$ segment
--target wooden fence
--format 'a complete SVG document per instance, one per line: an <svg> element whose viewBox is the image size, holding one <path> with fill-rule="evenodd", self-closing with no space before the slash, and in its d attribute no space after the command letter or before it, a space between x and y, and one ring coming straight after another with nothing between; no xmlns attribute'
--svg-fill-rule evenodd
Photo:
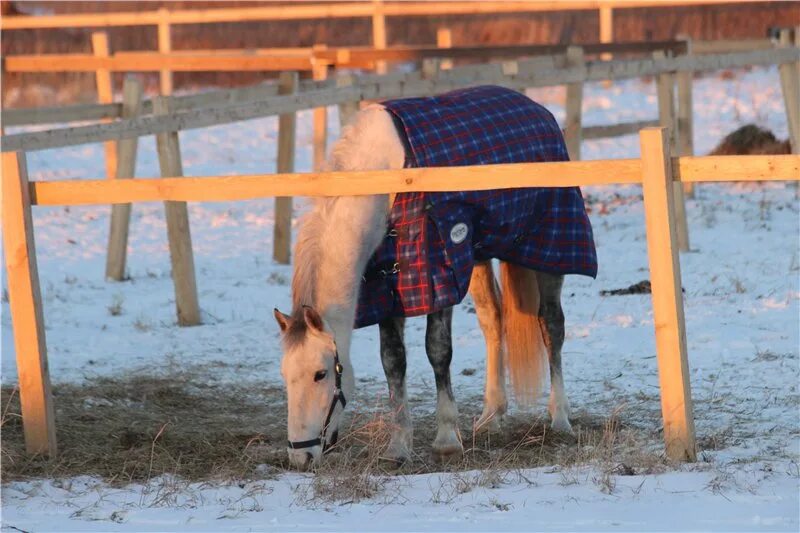
<svg viewBox="0 0 800 533"><path fill-rule="evenodd" d="M671 152L676 155L692 155L691 81L693 72L761 64L779 64L793 147L797 148L796 124L800 123L797 91L800 86L797 66L800 49L786 45L782 47L729 54L689 55L669 57L657 49L652 58L621 61L586 61L581 47L568 47L567 54L491 64L462 66L445 71L363 76L344 84L341 79L328 80L325 73L303 83L295 82L280 95L280 88L274 85L171 98L170 113L160 116L130 116L113 123L3 136L2 151L34 150L94 142L105 142L227 123L260 117L282 115L281 130L294 127L293 113L305 109L315 109L314 168L318 167L325 153L325 105L347 106L359 101L398 97L431 95L450 89L483 83L494 83L519 89L560 84L567 84L565 136L572 159L579 159L582 139L634 133L643 127L660 124L671 130ZM659 119L608 126L583 127L581 115L583 84L588 81L631 78L654 74L658 79ZM5 112L3 118L11 123L85 117L108 118L119 116L125 107L125 103L31 111L21 110ZM275 259L286 264L289 260L291 217L291 199L279 199L278 220L275 229ZM107 275L110 279L124 279L126 241L115 243L110 241ZM675 190L680 250L689 250L689 235L682 190ZM293 143L285 130L279 133L284 148L278 152L278 166L281 172L293 171L294 155L288 151ZM129 177L124 169L114 172L115 161L108 165L108 176ZM125 221L117 232L112 229L113 238L127 239L127 225ZM144 101L140 113L152 112L153 103ZM107 161L117 153L107 145ZM675 106L676 76L679 106ZM122 208L120 218L128 212ZM208 108L215 103L225 104ZM608 49L599 47L595 52Z"/></svg>
<svg viewBox="0 0 800 533"><path fill-rule="evenodd" d="M417 2L388 2L375 0L368 2L335 3L198 10L175 10L161 9L154 11L59 15L51 16L24 16L2 17L0 27L3 31L42 28L141 26L157 26L158 52L168 55L172 50L171 26L183 24L194 24L335 18L370 18L372 23L372 45L380 50L387 47L386 17L398 16L466 15L584 10L597 10L599 23L598 34L602 43L610 43L614 40L613 21L614 9L744 3L748 0L566 0L558 2L545 1ZM167 67L161 70L161 93L166 96L172 92L171 70ZM385 73L385 63L381 60L377 66L378 73Z"/></svg>
<svg viewBox="0 0 800 533"><path fill-rule="evenodd" d="M416 191L443 191L497 188L604 185L619 183L641 183L643 188L658 367L666 452L672 459L693 461L696 457L695 438L674 204L675 183L722 181L800 180L800 156L670 157L670 134L665 128L653 128L640 132L641 159L577 162L535 163L359 172L188 178L173 177L149 180L106 180L29 182L24 152L3 153L3 234L26 448L31 453L55 455L57 451L54 412L48 369L45 332L32 220L32 207L47 205L129 204L133 202L158 201L185 205L187 201L232 201L278 196L310 195L315 196L380 194ZM165 169L161 170L180 175L179 168ZM170 150L167 140L163 151Z"/></svg>

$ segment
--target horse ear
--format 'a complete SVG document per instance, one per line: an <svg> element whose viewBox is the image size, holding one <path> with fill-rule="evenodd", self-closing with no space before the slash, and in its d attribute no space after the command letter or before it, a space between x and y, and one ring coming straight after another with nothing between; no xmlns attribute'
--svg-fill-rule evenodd
<svg viewBox="0 0 800 533"><path fill-rule="evenodd" d="M282 313L276 308L274 308L274 316L279 326L282 333L284 334L289 327L291 323L291 317Z"/></svg>
<svg viewBox="0 0 800 533"><path fill-rule="evenodd" d="M305 322L309 327L319 332L324 331L324 326L323 321L321 317L318 312L309 306L303 306L303 314Z"/></svg>

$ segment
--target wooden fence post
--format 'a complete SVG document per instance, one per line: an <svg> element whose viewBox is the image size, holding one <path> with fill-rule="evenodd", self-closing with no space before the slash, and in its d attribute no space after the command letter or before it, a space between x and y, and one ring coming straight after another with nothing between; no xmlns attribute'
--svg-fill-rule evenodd
<svg viewBox="0 0 800 533"><path fill-rule="evenodd" d="M421 75L423 79L431 79L435 78L440 70L440 62L439 58L426 58L422 60Z"/></svg>
<svg viewBox="0 0 800 533"><path fill-rule="evenodd" d="M169 10L161 7L158 11L159 20L158 25L158 49L161 54L165 54L170 53L172 49L171 44L171 27L169 19ZM172 94L173 86L172 72L168 69L162 69L160 72L160 94L163 96L168 96Z"/></svg>
<svg viewBox="0 0 800 533"><path fill-rule="evenodd" d="M178 324L182 326L197 325L201 323L200 311L198 301L188 212L186 202L166 201L165 208L167 228L172 268L172 276L175 289ZM179 177L183 175L178 133L174 131L156 135L160 169L162 177ZM169 115L169 97L158 97L153 99L153 115Z"/></svg>
<svg viewBox="0 0 800 533"><path fill-rule="evenodd" d="M445 27L441 27L437 29L437 48L447 49L452 48L452 34L450 29ZM453 68L453 59L442 59L440 66L440 70L449 70Z"/></svg>
<svg viewBox="0 0 800 533"><path fill-rule="evenodd" d="M291 255L292 197L275 197L275 222L273 240L273 259L280 264L289 264ZM294 173L295 159L296 121L296 112L279 115L279 124L276 167L277 173ZM298 72L289 71L280 73L278 94L285 95L296 93L299 85L299 77Z"/></svg>
<svg viewBox="0 0 800 533"><path fill-rule="evenodd" d="M609 44L613 42L613 7L606 5L599 8L599 32L600 42L603 43ZM607 61L612 59L612 55L609 53L604 53L600 56L603 61Z"/></svg>
<svg viewBox="0 0 800 533"><path fill-rule="evenodd" d="M108 69L102 68L96 70L96 86L98 98L98 103L104 104L113 102L113 89L111 73ZM110 52L107 33L102 31L98 31L91 34L93 53L96 57L110 57ZM105 149L106 167L106 176L111 180L116 174L116 142L110 141L104 144Z"/></svg>
<svg viewBox="0 0 800 533"><path fill-rule="evenodd" d="M790 142L793 154L800 154L800 62L794 63L783 63L779 67L781 86L785 104ZM790 29L781 29L779 42L781 46L791 46L792 44ZM796 36L797 46L800 46L800 37ZM796 34L800 32L800 27L795 29Z"/></svg>
<svg viewBox="0 0 800 533"><path fill-rule="evenodd" d="M692 402L687 350L677 233L677 224L674 205L676 188L673 183L668 132L663 128L647 128L640 133L640 139L643 175L643 188L646 231L652 291L653 312L666 454L673 460L696 461L696 449Z"/></svg>
<svg viewBox="0 0 800 533"><path fill-rule="evenodd" d="M564 136L570 159L576 161L581 160L582 127L582 117L583 81L566 84L565 121ZM584 56L582 47L574 46L569 46L566 53L567 64L567 68L585 66Z"/></svg>
<svg viewBox="0 0 800 533"><path fill-rule="evenodd" d="M660 126L666 128L669 141L669 151L670 157L676 155L676 136L675 89L675 79L673 73L666 72L657 75L657 88ZM685 201L682 184L678 182L674 184L674 204L679 246L680 251L686 251L690 249ZM654 60L662 59L666 56L663 51L657 51L653 53Z"/></svg>
<svg viewBox="0 0 800 533"><path fill-rule="evenodd" d="M53 456L57 454L54 411L51 393L41 295L37 267L27 167L24 153L2 153L2 226L10 307L12 318L24 435L27 453Z"/></svg>
<svg viewBox="0 0 800 533"><path fill-rule="evenodd" d="M125 280L126 261L131 204L112 204L111 209L110 226L106 267L106 278L110 280L121 281ZM118 145L116 179L127 179L134 178L138 144L138 136L119 141ZM130 76L125 79L123 87L122 119L128 119L138 116L141 110L142 84L136 79Z"/></svg>
<svg viewBox="0 0 800 533"><path fill-rule="evenodd" d="M351 121L353 117L359 110L359 102L355 101L339 104L338 111L339 109L339 117L340 127L343 127ZM349 87L353 85L354 81L354 75L347 73L342 74L338 74L336 80L336 86L340 88L343 87Z"/></svg>
<svg viewBox="0 0 800 533"><path fill-rule="evenodd" d="M689 71L678 71L677 76L678 105L677 116L677 137L678 147L677 154L680 156L694 156L693 129L693 72ZM683 188L685 195L690 198L694 198L694 190L693 183L684 183ZM687 45L686 54L691 56L692 52L691 47L691 40L687 37L685 40Z"/></svg>
<svg viewBox="0 0 800 533"><path fill-rule="evenodd" d="M327 107L324 106L313 109L313 170L319 170L325 161L327 142ZM327 79L329 65L323 61L319 61L315 59L312 68L312 75L314 80L322 81ZM315 49L320 48L315 45Z"/></svg>
<svg viewBox="0 0 800 533"><path fill-rule="evenodd" d="M387 45L386 24L382 0L373 0L372 30L373 32L373 48L378 49L385 49ZM378 74L385 74L387 71L387 65L386 61L377 61L375 64L375 72Z"/></svg>

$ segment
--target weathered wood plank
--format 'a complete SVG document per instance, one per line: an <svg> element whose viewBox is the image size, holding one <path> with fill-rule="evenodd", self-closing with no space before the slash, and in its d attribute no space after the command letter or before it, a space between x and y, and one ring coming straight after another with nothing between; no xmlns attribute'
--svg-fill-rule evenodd
<svg viewBox="0 0 800 533"><path fill-rule="evenodd" d="M800 155L776 155L774 156L722 156L680 157L672 164L675 179L685 183L753 181L800 181Z"/></svg>
<svg viewBox="0 0 800 533"><path fill-rule="evenodd" d="M113 88L111 74L109 70L104 68L98 68L95 73L98 104L110 104L113 100ZM93 32L91 36L92 47L94 56L98 58L108 58L110 53L108 37L106 32ZM106 142L104 147L106 168L106 177L113 178L116 173L117 162L116 157L116 142Z"/></svg>
<svg viewBox="0 0 800 533"><path fill-rule="evenodd" d="M744 3L751 0L633 0L616 3L602 0L562 0L555 2L506 1L458 2L386 2L383 8L384 16L413 16L543 12L558 10L590 10L610 5L628 8L655 6L683 6L688 5ZM227 22L248 22L260 20L301 20L305 19L369 17L373 15L373 7L367 2L343 2L324 4L306 4L298 3L282 6L207 9L203 10L178 10L169 12L169 22L173 24L193 24ZM3 17L0 26L3 30L68 27L99 27L156 25L160 21L157 11L148 11L40 16L25 16Z"/></svg>
<svg viewBox="0 0 800 533"><path fill-rule="evenodd" d="M325 161L327 146L327 129L328 125L327 106L321 106L314 109L312 114L313 126L313 169L317 172L321 168ZM328 76L328 65L324 63L319 63L314 65L312 73L314 79L318 81L326 80Z"/></svg>
<svg viewBox="0 0 800 533"><path fill-rule="evenodd" d="M373 47L380 50L386 48L387 44L386 22L385 18L383 0L373 0L371 5L372 9L372 41ZM384 74L388 71L386 61L377 61L375 65L375 72L378 74Z"/></svg>
<svg viewBox="0 0 800 533"><path fill-rule="evenodd" d="M7 135L2 138L2 151L34 150L96 142L164 132L205 127L352 101L371 100L386 98L430 95L480 83L494 83L512 88L541 87L581 81L597 81L605 79L621 79L652 75L679 70L692 71L717 69L760 64L778 64L797 61L800 57L799 47L745 53L626 61L589 62L586 67L560 68L542 68L542 59L519 60L519 72L513 76L504 73L500 64L494 64L459 67L441 73L433 80L421 80L418 73L388 75L384 78L365 76L358 87L342 88L329 88L305 92L292 96L278 96L261 101L231 104L210 109L196 109L161 117L146 117L105 125L95 125L21 134Z"/></svg>
<svg viewBox="0 0 800 533"><path fill-rule="evenodd" d="M170 200L177 201L229 201L280 196L326 196L382 194L393 192L424 191L450 191L455 187L462 190L482 190L507 187L554 186L553 176L558 176L557 186L581 186L614 183L641 183L641 165L639 159L622 159L610 161L561 162L406 169L399 171L376 171L254 175L250 176L123 180L100 183L96 180L79 180L38 182L31 185L34 205L83 205Z"/></svg>
<svg viewBox="0 0 800 533"><path fill-rule="evenodd" d="M676 137L677 133L675 103L675 75L669 71L658 75L657 80L657 89L659 116L660 125L666 130L669 141L669 157L677 156ZM689 241L688 224L682 184L676 183L672 185L675 190L673 194L674 198L672 204L675 209L675 220L679 249L684 252L689 250ZM658 51L653 53L654 58L659 59L664 57L664 51Z"/></svg>
<svg viewBox="0 0 800 533"><path fill-rule="evenodd" d="M581 159L582 125L583 82L568 83L566 89L565 115L564 132L564 138L568 151L571 160L576 161ZM568 48L566 55L567 65L570 67L583 67L585 62L584 57L583 48L576 46Z"/></svg>
<svg viewBox="0 0 800 533"><path fill-rule="evenodd" d="M644 205L656 343L666 453L671 459L681 461L696 461L696 448L692 402L685 329L681 277L674 205L674 194L668 133L665 128L654 128L642 131L640 138L642 161Z"/></svg>
<svg viewBox="0 0 800 533"><path fill-rule="evenodd" d="M326 196L382 194L393 192L428 191L452 191L456 182L458 190L484 190L496 188L605 185L641 183L641 163L639 159L541 163L412 169L398 171L380 171L250 175L230 177L209 177L164 179L51 181L30 183L32 205L102 205L110 203L161 201L231 201L282 196ZM762 181L800 181L800 155L771 155L766 156L715 156L675 158L672 166L675 180L686 182ZM553 180L553 176L559 176L557 185Z"/></svg>
<svg viewBox="0 0 800 533"><path fill-rule="evenodd" d="M275 222L273 236L273 259L280 264L289 264L291 256L292 202L292 197L275 197ZM296 113L280 115L279 122L277 157L277 174L283 174L293 173L295 165L296 123ZM293 94L297 89L299 82L299 74L295 72L283 72L280 77L280 94Z"/></svg>
<svg viewBox="0 0 800 533"><path fill-rule="evenodd" d="M158 41L158 47L159 53L164 54L170 53L172 49L171 42L171 26L169 22L169 11L163 7L158 10L159 20L157 27ZM167 67L160 70L160 76L159 80L160 86L160 94L164 96L172 95L173 83L172 72Z"/></svg>
<svg viewBox="0 0 800 533"><path fill-rule="evenodd" d="M591 126L582 127L582 136L584 140L588 140L606 138L617 137L626 135L637 134L642 129L659 126L659 120L646 120L609 125Z"/></svg>
<svg viewBox="0 0 800 533"><path fill-rule="evenodd" d="M172 201L168 199L165 203L165 211L172 269L172 276L175 289L177 318L179 326L192 326L202 323L197 293L190 227L186 202L180 201ZM165 177L179 177L183 175L178 132L166 132L157 135L157 148L161 175ZM169 113L168 97L160 97L153 100L154 113L164 115ZM130 183L140 180L121 180L116 183Z"/></svg>
<svg viewBox="0 0 800 533"><path fill-rule="evenodd" d="M693 72L678 71L676 75L678 96L677 122L677 155L682 156L690 156L694 155L693 128ZM684 186L684 192L687 197L694 198L694 189L693 184L687 182ZM692 49L691 41L687 40L687 54L692 54Z"/></svg>
<svg viewBox="0 0 800 533"><path fill-rule="evenodd" d="M126 279L126 262L131 206L130 202L123 204L112 204L111 209L110 224L106 265L106 279L117 281L122 281ZM138 144L138 138L123 139L118 144L116 179L127 179L134 178ZM140 82L132 77L127 77L123 86L123 118L131 118L138 115L141 109L142 86Z"/></svg>
<svg viewBox="0 0 800 533"><path fill-rule="evenodd" d="M149 72L170 71L193 72L216 71L280 71L289 69L310 70L312 61L311 57L242 55L234 53L229 54L217 53L203 55L195 53L126 52L103 57L89 55L73 54L15 55L4 58L5 69L9 72L90 72L102 69L117 72Z"/></svg>
<svg viewBox="0 0 800 533"><path fill-rule="evenodd" d="M9 296L9 304L12 318L23 427L27 453L53 456L57 453L54 412L50 386L41 293L38 274L27 170L24 154L8 153L2 156L2 227Z"/></svg>

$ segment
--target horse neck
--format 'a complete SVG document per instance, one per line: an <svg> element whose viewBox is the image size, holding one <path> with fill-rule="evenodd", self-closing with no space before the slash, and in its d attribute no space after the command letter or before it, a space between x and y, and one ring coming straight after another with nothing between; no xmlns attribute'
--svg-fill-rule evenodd
<svg viewBox="0 0 800 533"><path fill-rule="evenodd" d="M349 349L356 308L359 287L367 261L384 236L389 207L387 194L374 196L342 197L321 200L302 228L298 238L295 266L294 306L296 311L303 305L311 305L319 312L333 331L340 357L349 362Z"/></svg>

